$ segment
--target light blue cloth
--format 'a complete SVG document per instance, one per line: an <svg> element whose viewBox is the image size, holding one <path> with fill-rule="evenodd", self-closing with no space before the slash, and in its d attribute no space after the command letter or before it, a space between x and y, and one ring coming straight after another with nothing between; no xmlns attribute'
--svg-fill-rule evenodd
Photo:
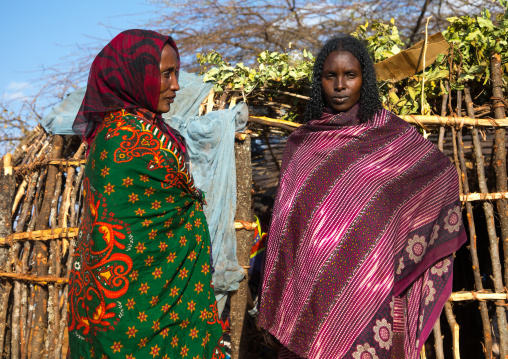
<svg viewBox="0 0 508 359"><path fill-rule="evenodd" d="M244 129L248 118L248 107L242 103L230 109L212 112L200 117L190 117L187 121L174 114L168 123L180 132L186 139L191 162L191 170L197 187L204 191L207 204L204 208L212 240L212 253L215 270L213 280L220 313L223 309L228 291L237 290L239 281L244 277L245 271L238 263L236 252L236 235L234 227L234 219L236 208L236 175L234 145L234 133Z"/></svg>
<svg viewBox="0 0 508 359"><path fill-rule="evenodd" d="M49 114L44 117L41 121L41 124L47 132L54 134L67 135L73 135L75 134L72 129L72 125L83 100L86 90L86 86L78 89L66 97L60 104L53 107Z"/></svg>
<svg viewBox="0 0 508 359"><path fill-rule="evenodd" d="M213 281L220 314L224 306L228 291L237 290L239 282L244 278L245 271L238 263L236 253L236 233L234 227L234 219L236 208L236 175L234 145L234 133L244 131L248 118L248 108L243 102L230 109L211 112L203 116L198 116L199 107L214 85L202 82L204 77L181 71L179 80L180 88L169 113L163 115L167 123L181 133L187 141L187 147L191 162L191 170L197 187L204 191L207 204L204 208L212 242L212 253L215 270ZM42 126L49 132L56 134L73 134L72 124L81 104L86 88L81 88L68 96L60 105L54 107L50 113L41 120Z"/></svg>

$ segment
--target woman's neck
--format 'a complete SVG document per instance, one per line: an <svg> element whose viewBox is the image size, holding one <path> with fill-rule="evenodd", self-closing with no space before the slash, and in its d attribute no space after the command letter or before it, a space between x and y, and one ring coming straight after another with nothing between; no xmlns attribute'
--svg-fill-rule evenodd
<svg viewBox="0 0 508 359"><path fill-rule="evenodd" d="M360 124L359 107L359 103L357 103L346 111L340 112L335 111L330 107L326 105L323 109L323 115L332 116L330 123L340 125L352 126Z"/></svg>

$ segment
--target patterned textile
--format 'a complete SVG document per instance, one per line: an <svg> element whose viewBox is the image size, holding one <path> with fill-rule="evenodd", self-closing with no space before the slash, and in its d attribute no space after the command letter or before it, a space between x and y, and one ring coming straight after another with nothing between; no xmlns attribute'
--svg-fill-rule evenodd
<svg viewBox="0 0 508 359"><path fill-rule="evenodd" d="M461 217L461 207L458 196L458 175L448 159L404 121L384 109L366 123L358 125L358 105L346 112L338 115L324 113L321 119L312 121L298 129L289 137L284 154L281 175L267 247L260 310L260 324L296 355L307 358L388 358L398 350L393 345L400 342L408 359L416 358L451 291L453 254L466 240Z"/></svg>
<svg viewBox="0 0 508 359"><path fill-rule="evenodd" d="M132 29L122 32L107 44L94 60L91 67L85 95L73 125L73 131L89 143L93 140L94 132L97 128L97 124L101 122L106 114L117 110L143 108L155 113L158 105L161 82L160 63L162 50L165 44L169 44L178 53L177 46L171 37L147 30ZM162 117L157 114L157 120L163 122Z"/></svg>
<svg viewBox="0 0 508 359"><path fill-rule="evenodd" d="M261 224L259 218L255 216L257 226L254 231L253 237L253 242L250 253L249 270L249 276L251 276L253 272L262 272L262 266L266 244L266 240L267 234L263 232Z"/></svg>
<svg viewBox="0 0 508 359"><path fill-rule="evenodd" d="M70 277L69 298L69 358L169 359L186 358L225 358L222 336L211 279L209 250L210 240L207 226L197 191L178 147L154 125L140 119L142 112L135 115L122 110L108 115L101 124L91 148L87 163L84 182L85 208L74 257L74 267Z"/></svg>

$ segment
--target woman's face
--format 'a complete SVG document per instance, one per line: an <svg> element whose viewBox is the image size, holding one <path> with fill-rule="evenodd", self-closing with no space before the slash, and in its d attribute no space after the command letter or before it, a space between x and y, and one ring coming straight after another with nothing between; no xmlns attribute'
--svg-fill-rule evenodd
<svg viewBox="0 0 508 359"><path fill-rule="evenodd" d="M360 98L362 83L362 71L360 63L350 52L344 51L332 51L325 60L321 82L325 99L328 105L337 112L343 112L348 110L356 104Z"/></svg>
<svg viewBox="0 0 508 359"><path fill-rule="evenodd" d="M161 80L160 95L157 110L158 113L165 113L169 111L171 103L173 103L177 92L180 88L178 84L178 59L175 50L167 43L163 48L160 64Z"/></svg>

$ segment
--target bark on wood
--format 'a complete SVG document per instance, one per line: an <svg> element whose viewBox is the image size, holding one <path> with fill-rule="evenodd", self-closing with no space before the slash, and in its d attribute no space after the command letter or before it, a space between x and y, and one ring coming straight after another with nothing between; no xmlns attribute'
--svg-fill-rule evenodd
<svg viewBox="0 0 508 359"><path fill-rule="evenodd" d="M252 173L251 164L251 146L250 135L242 143L235 143L235 151L237 182L237 204L235 220L252 221L251 202ZM247 285L247 280L243 280L239 285L238 291L232 294L231 301L231 335L232 359L244 358L247 352L244 323L247 306L247 292L249 289ZM238 261L241 266L248 266L250 251L252 244L252 232L245 229L241 229L236 231L237 237L237 253Z"/></svg>
<svg viewBox="0 0 508 359"><path fill-rule="evenodd" d="M494 288L496 292L502 292L504 288L502 281L501 265L499 255L499 238L497 237L495 225L493 208L492 204L488 202L483 202L483 208L485 213L487 228L489 243L489 250L492 264ZM472 134L474 152L476 161L479 186L482 193L488 193L487 182L486 183L484 164L480 141L477 128L473 128L471 132ZM498 317L498 324L500 331L504 331L504 337L502 342L506 343L506 316L504 306L505 301L498 301L496 310ZM465 97L468 113L472 110L473 104L470 93L469 88L465 87ZM504 344L502 349L505 349Z"/></svg>
<svg viewBox="0 0 508 359"><path fill-rule="evenodd" d="M15 197L14 200L12 207L11 215L14 216L22 197L23 197L25 193L26 187L28 184L28 182L26 178L25 178L19 187Z"/></svg>
<svg viewBox="0 0 508 359"><path fill-rule="evenodd" d="M469 247L472 263L473 273L476 290L483 291L483 285L480 271L480 267L477 252L477 239L472 207L471 203L467 201L466 205L469 233ZM490 323L487 306L486 302L480 302L480 311L483 329L485 358L492 359L492 339L490 329ZM458 132L458 152L460 164L462 171L461 180L463 184L463 193L467 196L469 193L469 185L463 147L462 128Z"/></svg>
<svg viewBox="0 0 508 359"><path fill-rule="evenodd" d="M38 136L31 143L27 143L26 153L21 159L21 165L23 165L27 163L32 154L34 150L41 141L44 134L43 132L40 132Z"/></svg>
<svg viewBox="0 0 508 359"><path fill-rule="evenodd" d="M44 168L41 175L40 175L38 179L37 188L34 200L33 213L34 213L29 223L27 230L29 232L34 230L42 202L41 190L44 188L44 185L47 173L47 168Z"/></svg>
<svg viewBox="0 0 508 359"><path fill-rule="evenodd" d="M27 324L28 318L28 298L29 288L30 284L22 283L21 300L21 312L20 321L21 329L20 327L21 346L20 350L21 358L24 359L27 357L27 344L28 338L27 334L28 328ZM28 270L28 261L31 247L30 242L24 242L23 255L21 262L21 272L25 274Z"/></svg>
<svg viewBox="0 0 508 359"><path fill-rule="evenodd" d="M464 291L456 292L452 293L448 300L452 302L457 301L479 300L481 304L482 302L488 300L494 300L492 301L503 299L507 299L508 293L502 292L504 293L492 293L482 290L480 291Z"/></svg>
<svg viewBox="0 0 508 359"><path fill-rule="evenodd" d="M12 233L12 204L15 192L15 177L12 173L12 160L9 154L3 157L2 168L0 168L0 237L6 237ZM7 318L7 308L12 288L12 285L10 281L4 281L0 287L0 303L1 307L0 314L0 357L4 351L5 333ZM8 261L9 253L9 249L0 247L0 268L6 271L10 271L11 267Z"/></svg>
<svg viewBox="0 0 508 359"><path fill-rule="evenodd" d="M497 191L507 191L507 185L506 148L505 132L504 128L495 128L494 157L494 166L496 174L496 185ZM504 252L504 277L500 272L497 279L494 273L495 280L497 283L496 291L500 288L504 288L508 281L508 212L508 200L501 199L496 201L501 229L501 236ZM493 103L495 119L500 119L505 117L504 105L501 100L504 100L503 91L501 62L501 58L500 54L493 54L490 61L494 102ZM499 328L500 348L500 357L503 358L508 355L508 331L506 317L506 310L501 301L497 309L499 315L503 317L501 321L498 321ZM500 262L494 265L501 271Z"/></svg>
<svg viewBox="0 0 508 359"><path fill-rule="evenodd" d="M72 185L74 180L74 176L77 169L73 166L69 166L67 169L66 174L65 190L62 196L62 201L59 212L58 222L60 228L68 227L69 209L71 202L71 194L73 187ZM78 160L81 156L85 147L83 143L73 157L74 160Z"/></svg>
<svg viewBox="0 0 508 359"><path fill-rule="evenodd" d="M453 313L451 304L447 301L444 308L446 317L452 333L452 346L453 358L456 359L460 359L459 338L459 330L460 328L455 319L455 317Z"/></svg>
<svg viewBox="0 0 508 359"><path fill-rule="evenodd" d="M19 359L21 335L20 324L21 296L21 284L18 280L14 282L13 299L13 307L11 329L12 327L11 342L11 357L14 359ZM26 196L18 222L16 226L16 232L20 232L24 230L26 221L31 214L32 208L36 202L33 198L35 193L40 173L36 172L31 175ZM19 252L21 247L21 243L14 243L11 249L12 251L12 255L11 260L13 261L15 269L15 273L22 274L21 260L19 262Z"/></svg>
<svg viewBox="0 0 508 359"><path fill-rule="evenodd" d="M51 229L56 229L58 224L57 220L58 208L60 194L62 182L62 173L58 172L56 180L55 191L51 203L49 222L49 225Z"/></svg>
<svg viewBox="0 0 508 359"><path fill-rule="evenodd" d="M80 170L77 176L73 189L71 193L71 204L70 208L71 210L70 227L76 227L79 214L79 210L81 207L81 200L77 212L76 207L77 196L82 186L82 182L85 170L85 166L81 164ZM62 254L65 255L66 251L62 249Z"/></svg>
<svg viewBox="0 0 508 359"><path fill-rule="evenodd" d="M11 328L12 332L11 337L11 359L18 359L20 354L20 344L21 338L20 321L21 299L21 283L17 281L14 282L13 299L13 304ZM18 259L19 255L20 244L16 244L12 247L14 248L15 270L19 274L21 271L21 264Z"/></svg>
<svg viewBox="0 0 508 359"><path fill-rule="evenodd" d="M30 177L27 191L20 215L19 215L15 230L16 234L24 231L26 222L31 215L32 211L32 199L36 189L37 180L39 176L39 172L34 172Z"/></svg>
<svg viewBox="0 0 508 359"><path fill-rule="evenodd" d="M454 128L452 128L452 134L453 150L453 154L454 164L459 178L461 178L462 174L458 158L457 141L457 130ZM459 193L463 193L462 184L461 180L460 182L459 180Z"/></svg>
<svg viewBox="0 0 508 359"><path fill-rule="evenodd" d="M436 359L444 359L443 340L439 317L433 328L434 340L435 344L434 345L435 349Z"/></svg>
<svg viewBox="0 0 508 359"><path fill-rule="evenodd" d="M56 342L56 333L58 333L59 320L58 295L59 287L54 283L49 283L48 288L49 295L48 304L48 326L45 344L44 358L48 358L50 354L50 350L55 348ZM60 260L60 240L55 239L50 242L50 249L48 273L51 276L60 276L59 269L57 267ZM51 200L50 221L51 229L56 229L58 224L56 218L56 214L58 210L58 206L62 184L62 172L58 172L54 193ZM63 204L60 207L60 214L67 210ZM61 197L64 198L66 192L64 190L64 196ZM69 176L69 169L67 173ZM69 188L71 185L69 182Z"/></svg>
<svg viewBox="0 0 508 359"><path fill-rule="evenodd" d="M28 147L34 140L36 138L44 131L41 125L39 123L34 129L33 131L29 133L26 137L22 139L16 148L13 153L13 165L16 165L23 155L26 151Z"/></svg>
<svg viewBox="0 0 508 359"><path fill-rule="evenodd" d="M3 162L0 174L0 237L5 237L12 233L12 213L11 209L15 191L15 177L12 173L12 163L10 154L6 154L3 159ZM0 249L0 263L5 263L4 259L7 254L4 249Z"/></svg>
<svg viewBox="0 0 508 359"><path fill-rule="evenodd" d="M440 126L439 130L438 141L438 148L442 153L443 151L443 147L445 131L445 127L444 126ZM447 110L446 112L447 107L448 93L444 93L442 96L441 112L441 116L446 116Z"/></svg>
<svg viewBox="0 0 508 359"><path fill-rule="evenodd" d="M441 332L440 321L439 317L433 328L435 350L437 359L444 359L443 344L443 337ZM445 131L445 127L441 125L439 130L438 145L438 149L443 153L443 147ZM446 92L442 96L441 116L446 116L446 112L448 95Z"/></svg>
<svg viewBox="0 0 508 359"><path fill-rule="evenodd" d="M42 358L44 349L44 339L46 334L47 324L47 307L48 293L47 288L41 286L37 286L35 292L35 301L36 305L32 347L32 359L37 359ZM58 167L54 165L49 165L48 173L44 195L44 199L36 226L36 230L48 229L52 195L54 193L56 177L58 172ZM48 266L47 262L48 254L48 249L46 244L40 240L35 243L35 259L34 268L38 276L46 276L48 271ZM63 138L59 135L55 135L52 139L52 143L51 158L60 158L63 148Z"/></svg>
<svg viewBox="0 0 508 359"><path fill-rule="evenodd" d="M411 124L431 126L431 127L438 126L460 127L465 126L475 126L498 127L508 127L508 118L498 119L479 119L467 117L453 116L418 115L404 115L399 117ZM248 121L262 125L276 127L292 132L302 124L272 118L256 116L250 116Z"/></svg>
<svg viewBox="0 0 508 359"><path fill-rule="evenodd" d="M68 295L69 286L66 285L62 295L63 297L63 303L61 307L60 321L59 330L57 338L57 342L55 350L55 358L60 358L62 354L62 345L66 328L67 309ZM67 276L68 278L72 268L72 260L74 253L75 241L71 241L69 245L69 255L67 260L66 269Z"/></svg>
<svg viewBox="0 0 508 359"><path fill-rule="evenodd" d="M72 238L77 236L78 230L80 228L74 227L68 227L66 228L59 228L44 230L39 230L31 232L24 232L12 234L4 238L0 238L0 245L8 243L22 241L26 240L35 241L44 241L57 238Z"/></svg>
<svg viewBox="0 0 508 359"><path fill-rule="evenodd" d="M32 350L33 348L31 344L32 343L33 335L33 325L35 314L35 289L32 287L29 304L28 321L27 328L28 326L27 335L27 355L30 359L32 356Z"/></svg>

